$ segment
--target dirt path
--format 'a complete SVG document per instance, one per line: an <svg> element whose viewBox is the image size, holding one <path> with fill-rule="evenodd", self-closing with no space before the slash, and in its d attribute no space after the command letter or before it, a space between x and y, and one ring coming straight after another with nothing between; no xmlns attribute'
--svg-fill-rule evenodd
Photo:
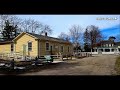
<svg viewBox="0 0 120 90"><path fill-rule="evenodd" d="M37 72L33 72L24 74L22 75L112 75L116 73L114 69L114 67L116 59L117 56L113 55L98 55L100 56L88 57L82 59L78 59L74 60L66 61L50 66L47 67L49 68L43 69Z"/></svg>

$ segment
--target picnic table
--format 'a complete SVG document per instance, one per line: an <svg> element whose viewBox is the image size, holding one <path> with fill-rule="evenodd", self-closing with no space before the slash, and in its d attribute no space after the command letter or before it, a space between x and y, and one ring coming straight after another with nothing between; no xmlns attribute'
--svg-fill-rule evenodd
<svg viewBox="0 0 120 90"><path fill-rule="evenodd" d="M41 65L51 63L53 62L53 57L52 57L49 55L44 55L46 56L39 58L41 57L37 58L37 56L34 63L34 65Z"/></svg>

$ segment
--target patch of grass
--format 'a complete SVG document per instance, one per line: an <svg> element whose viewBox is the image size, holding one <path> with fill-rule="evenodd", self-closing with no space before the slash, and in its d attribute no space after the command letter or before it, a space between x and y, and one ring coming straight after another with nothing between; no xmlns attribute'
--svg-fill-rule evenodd
<svg viewBox="0 0 120 90"><path fill-rule="evenodd" d="M115 68L117 76L118 75L120 75L120 56L118 57L117 58L115 64Z"/></svg>

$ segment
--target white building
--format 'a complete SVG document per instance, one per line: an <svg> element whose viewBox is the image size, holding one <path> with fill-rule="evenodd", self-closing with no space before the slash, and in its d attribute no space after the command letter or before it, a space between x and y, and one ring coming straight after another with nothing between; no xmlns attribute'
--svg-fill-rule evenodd
<svg viewBox="0 0 120 90"><path fill-rule="evenodd" d="M107 40L101 41L100 43L95 46L94 46L93 50L95 50L91 53L94 54L118 54L120 51L120 42L114 42L115 37L109 37L109 39Z"/></svg>

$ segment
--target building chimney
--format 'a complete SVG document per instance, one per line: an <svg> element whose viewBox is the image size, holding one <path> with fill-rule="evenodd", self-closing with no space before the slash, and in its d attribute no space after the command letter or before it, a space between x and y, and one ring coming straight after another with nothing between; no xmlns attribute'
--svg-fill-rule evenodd
<svg viewBox="0 0 120 90"><path fill-rule="evenodd" d="M47 32L45 32L45 36L47 36Z"/></svg>

